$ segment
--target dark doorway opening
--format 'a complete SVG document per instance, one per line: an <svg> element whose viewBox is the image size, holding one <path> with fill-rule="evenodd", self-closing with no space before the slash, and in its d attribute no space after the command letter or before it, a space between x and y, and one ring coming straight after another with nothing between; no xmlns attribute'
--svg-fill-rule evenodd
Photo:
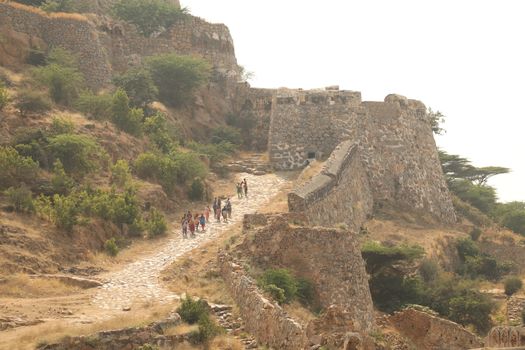
<svg viewBox="0 0 525 350"><path fill-rule="evenodd" d="M316 157L316 152L308 152L307 154L307 158L310 159L315 159Z"/></svg>

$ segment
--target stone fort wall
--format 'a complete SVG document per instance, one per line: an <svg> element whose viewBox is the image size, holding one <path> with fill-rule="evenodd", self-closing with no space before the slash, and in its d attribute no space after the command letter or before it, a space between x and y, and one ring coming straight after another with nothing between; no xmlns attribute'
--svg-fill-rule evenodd
<svg viewBox="0 0 525 350"><path fill-rule="evenodd" d="M346 223L354 230L358 230L362 224L373 211L373 197L365 170L362 165L358 152L358 146L349 140L341 143L332 153L322 171L314 177L307 183L288 194L288 201L289 211L304 213L311 223L319 225Z"/></svg>
<svg viewBox="0 0 525 350"><path fill-rule="evenodd" d="M330 90L326 91L316 90L310 91L290 90L284 93L278 90L273 100L268 147L271 161L275 168L280 170L304 168L307 158L325 158L343 141L348 140L357 146L357 151L369 183L375 207L390 206L430 214L444 222L455 222L455 214L439 161L437 150L430 125L426 117L426 108L423 103L397 95L388 95L383 102L362 102L360 92ZM347 192L348 198L359 197L359 193ZM302 193L303 197L313 198L317 195Z"/></svg>
<svg viewBox="0 0 525 350"><path fill-rule="evenodd" d="M0 28L2 32L2 41L13 41L18 43L16 49L3 50L0 44L0 64L8 63L20 66L25 60L31 49L46 49L53 46L62 47L77 54L81 62L81 68L89 85L94 88L99 88L110 82L113 71L121 72L132 66L139 65L146 56L174 52L179 54L200 56L212 64L217 75L236 81L239 75L232 38L227 27L222 24L211 24L197 17L191 16L177 23L168 30L153 37L147 38L137 33L134 27L121 21L114 21L105 16L69 14L48 14L32 7L9 2L0 2Z"/></svg>

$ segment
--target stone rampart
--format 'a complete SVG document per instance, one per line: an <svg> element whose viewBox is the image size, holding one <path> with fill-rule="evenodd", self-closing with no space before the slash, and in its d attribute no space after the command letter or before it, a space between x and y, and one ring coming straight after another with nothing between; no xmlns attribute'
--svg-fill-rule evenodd
<svg viewBox="0 0 525 350"><path fill-rule="evenodd" d="M108 82L111 76L111 69L106 52L101 44L95 25L84 17L80 15L60 14L48 14L35 8L15 3L5 2L0 2L0 25L4 34L10 33L19 37L27 37L29 46L19 49L13 58L23 63L29 53L30 49L43 49L47 47L38 47L44 45L48 47L58 46L71 51L78 55L81 70L84 74L89 85L93 87L100 86ZM31 47L32 44L38 44L37 47Z"/></svg>
<svg viewBox="0 0 525 350"><path fill-rule="evenodd" d="M144 57L171 52L184 55L195 55L205 59L214 66L215 80L223 76L236 83L239 77L239 68L236 61L233 43L229 30L225 25L209 23L198 17L190 16L176 23L166 31L150 37L145 37L137 32L134 26L121 21L114 21L105 16L70 14L48 14L36 8L9 2L0 2L0 26L3 35L10 36L2 40L23 42L25 47L9 47L5 51L0 44L0 64L18 66L24 63L31 49L46 49L57 45L78 54L81 69L89 85L93 88L99 88L110 82L113 71L122 72L131 67L141 64Z"/></svg>
<svg viewBox="0 0 525 350"><path fill-rule="evenodd" d="M239 254L246 254L247 259L251 259L255 265L264 268L288 268L298 276L311 280L319 297L319 302L322 307L336 307L349 315L347 331L366 333L374 329L374 319L373 306L368 284L368 277L355 233L347 231L314 227L298 226L293 218L287 215L275 215L267 214L266 219L267 225L260 226L264 221L259 217L250 221L253 229L244 231L248 236L239 249Z"/></svg>
<svg viewBox="0 0 525 350"><path fill-rule="evenodd" d="M313 224L333 226L338 223L346 223L355 230L359 229L362 224L373 211L373 200L367 177L358 154L358 146L351 141L344 141L333 151L323 169L319 174L315 176L307 183L288 194L288 204L290 212L303 212Z"/></svg>
<svg viewBox="0 0 525 350"><path fill-rule="evenodd" d="M401 334L409 339L416 345L417 349L424 350L462 350L478 348L483 345L481 341L477 336L460 325L451 321L443 319L425 312L408 308L395 313L389 317L389 321L393 327L397 329Z"/></svg>
<svg viewBox="0 0 525 350"><path fill-rule="evenodd" d="M272 106L269 141L270 160L274 167L281 170L302 168L306 165L308 158L325 158L343 141L349 140L357 145L358 153L366 173L376 208L388 206L430 214L446 223L455 222L455 214L439 160L437 150L424 103L397 95L388 95L383 102L362 102L358 92L331 90L323 91L315 90L311 91L289 90L276 93ZM319 177L320 185L329 181ZM349 198L354 194L348 193Z"/></svg>
<svg viewBox="0 0 525 350"><path fill-rule="evenodd" d="M232 296L239 308L240 313L245 323L246 330L256 338L260 343L268 345L276 349L291 350L297 350L304 349L308 342L305 331L301 325L286 314L286 312L277 304L265 298L258 289L254 281L245 274L243 268L234 262L230 256L220 252L218 259L220 269L223 278L228 286Z"/></svg>

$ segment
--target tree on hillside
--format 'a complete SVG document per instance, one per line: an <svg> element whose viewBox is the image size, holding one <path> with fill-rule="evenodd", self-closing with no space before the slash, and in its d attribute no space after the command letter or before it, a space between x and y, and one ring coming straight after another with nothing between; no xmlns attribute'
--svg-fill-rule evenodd
<svg viewBox="0 0 525 350"><path fill-rule="evenodd" d="M113 6L113 11L116 17L135 25L140 33L148 37L155 32L163 29L167 29L179 20L183 19L190 12L185 8L180 8L173 3L166 0L121 0Z"/></svg>
<svg viewBox="0 0 525 350"><path fill-rule="evenodd" d="M150 103L154 101L157 97L159 92L153 80L149 71L143 68L137 68L126 72L126 73L114 77L113 81L116 86L125 90L130 100L130 104L135 107L144 108Z"/></svg>
<svg viewBox="0 0 525 350"><path fill-rule="evenodd" d="M147 66L158 89L161 101L174 106L179 106L190 101L193 93L197 88L209 80L211 69L209 63L202 59L189 56L183 56L175 54L165 54L151 57L147 61Z"/></svg>
<svg viewBox="0 0 525 350"><path fill-rule="evenodd" d="M502 174L506 174L510 172L510 168L495 166L488 166L486 167L476 168L470 178L474 183L480 186L486 185L488 179L494 176Z"/></svg>
<svg viewBox="0 0 525 350"><path fill-rule="evenodd" d="M445 129L440 126L445 122L445 118L447 118L439 111L435 111L435 112L429 107L427 111L427 117L430 123L432 131L434 133L438 135L443 135L446 131Z"/></svg>
<svg viewBox="0 0 525 350"><path fill-rule="evenodd" d="M138 136L142 134L142 125L143 113L142 109L130 108L129 103L129 99L125 91L121 87L113 94L112 105L112 120L119 129L133 135Z"/></svg>

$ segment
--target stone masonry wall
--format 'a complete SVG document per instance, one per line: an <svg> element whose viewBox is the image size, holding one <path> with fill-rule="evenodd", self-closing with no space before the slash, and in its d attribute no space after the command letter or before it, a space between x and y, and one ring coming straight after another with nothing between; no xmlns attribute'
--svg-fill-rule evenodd
<svg viewBox="0 0 525 350"><path fill-rule="evenodd" d="M440 318L427 313L409 308L395 313L388 318L393 327L397 329L402 335L408 338L421 350L462 350L478 348L482 346L482 342L477 336L460 325L451 321Z"/></svg>
<svg viewBox="0 0 525 350"><path fill-rule="evenodd" d="M109 81L111 74L111 70L106 53L102 45L94 24L78 15L48 15L42 11L38 11L33 8L14 3L0 2L0 24L3 33L11 32L30 36L32 42L44 42L48 47L58 46L76 53L81 63L81 69L84 74L89 85L93 87L103 85ZM22 52L19 58L23 59L30 48L28 47L26 52Z"/></svg>
<svg viewBox="0 0 525 350"><path fill-rule="evenodd" d="M239 77L239 69L237 65L232 38L227 27L222 24L209 23L198 17L190 16L174 25L168 30L153 37L147 38L137 33L134 27L121 21L115 21L105 16L68 14L48 14L35 8L8 2L0 2L0 26L3 35L8 34L16 38L20 36L29 36L30 42L39 43L38 47L29 47L22 53L17 53L18 65L22 64L30 49L36 48L40 49L55 46L62 47L79 55L81 69L89 85L93 88L99 88L110 82L113 71L120 72L140 64L146 56L173 52L179 54L200 56L212 64L215 74L214 81L223 76L236 83Z"/></svg>
<svg viewBox="0 0 525 350"><path fill-rule="evenodd" d="M281 215L267 215L267 225L261 226L256 224L265 222L258 216L253 220L247 219L251 224L248 229L243 232L248 236L238 250L240 254L246 254L247 259L251 259L256 266L264 268L287 268L293 271L296 275L309 279L314 285L322 307L335 306L349 314L350 324L348 331L367 333L374 329L374 314L372 301L368 285L368 278L356 236L353 232L325 228L290 225L289 221L298 222L293 216Z"/></svg>
<svg viewBox="0 0 525 350"><path fill-rule="evenodd" d="M239 308L240 313L245 323L246 330L254 336L260 343L268 345L275 349L290 350L297 350L304 349L308 342L305 331L301 325L286 314L286 312L278 305L270 301L263 296L258 289L254 281L245 274L242 267L234 262L230 256L226 254L219 254L218 261L222 276L228 286L232 296Z"/></svg>
<svg viewBox="0 0 525 350"><path fill-rule="evenodd" d="M441 168L435 143L429 121L426 117L426 108L423 103L397 95L388 95L383 102L361 102L360 93L335 90L319 91L289 90L285 93L279 91L274 98L270 125L269 146L270 160L276 169L296 169L305 166L307 157L325 158L341 141L349 140L357 144L361 160L367 175L376 208L384 206L393 206L401 209L429 213L445 223L455 222L455 213ZM347 195L352 198L352 192Z"/></svg>
<svg viewBox="0 0 525 350"><path fill-rule="evenodd" d="M358 146L351 141L344 141L333 151L325 166L321 172L304 185L288 194L288 204L290 212L303 212L313 224L333 226L338 223L346 223L354 230L358 230L362 224L373 211L373 199L367 177L358 154Z"/></svg>

